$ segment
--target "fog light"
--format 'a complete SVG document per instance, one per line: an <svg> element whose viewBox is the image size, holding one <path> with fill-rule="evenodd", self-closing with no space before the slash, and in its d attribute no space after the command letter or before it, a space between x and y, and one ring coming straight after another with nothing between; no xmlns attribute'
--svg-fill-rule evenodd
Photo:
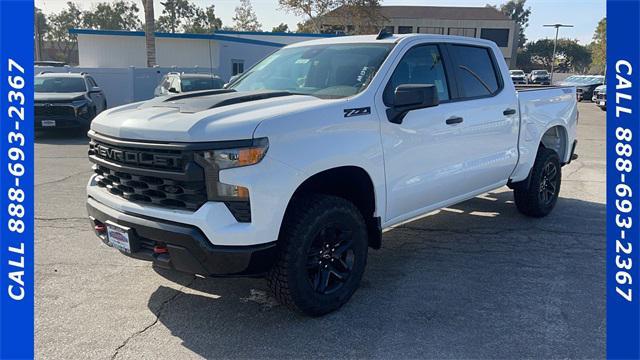
<svg viewBox="0 0 640 360"><path fill-rule="evenodd" d="M218 195L222 197L230 197L235 198L239 200L245 200L249 198L249 192L247 188L242 186L225 184L226 183L217 183L217 189Z"/></svg>

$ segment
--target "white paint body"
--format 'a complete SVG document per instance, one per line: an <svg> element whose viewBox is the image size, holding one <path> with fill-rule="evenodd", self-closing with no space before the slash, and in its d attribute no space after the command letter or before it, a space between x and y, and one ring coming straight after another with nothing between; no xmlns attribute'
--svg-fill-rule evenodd
<svg viewBox="0 0 640 360"><path fill-rule="evenodd" d="M396 42L395 46L367 88L355 96L344 99L326 100L300 95L280 97L237 104L189 114L166 108L139 108L137 103L105 111L94 120L91 130L110 137L148 141L203 142L268 137L269 149L264 159L256 165L220 171L220 182L248 187L251 199L252 223L238 223L223 203L208 202L195 212L176 210L130 202L97 187L92 177L88 185L88 196L114 210L196 226L216 245L253 245L276 240L288 202L298 187L314 174L337 167L354 166L364 169L372 180L375 193L375 216L380 217L384 229L434 210L466 200L487 191L527 178L544 133L554 126L562 127L566 137L561 154L561 163L568 163L576 133L577 112L575 88L553 88L517 93L511 81L508 68L496 44L480 39L434 35L408 34L377 40L371 36L345 37L317 40L289 45L296 46L331 43ZM495 97L444 103L434 107L409 112L401 125L388 122L382 100L382 92L396 65L406 51L415 45L434 42L477 45L490 48L498 61L504 87ZM344 117L344 109L372 107L369 115ZM464 117L464 123L448 126L444 120L453 116ZM514 115L502 115L505 109L517 109Z"/></svg>

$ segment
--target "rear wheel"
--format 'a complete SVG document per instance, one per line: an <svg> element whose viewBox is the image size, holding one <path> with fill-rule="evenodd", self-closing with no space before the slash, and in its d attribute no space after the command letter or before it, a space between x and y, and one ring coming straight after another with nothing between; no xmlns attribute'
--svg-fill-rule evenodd
<svg viewBox="0 0 640 360"><path fill-rule="evenodd" d="M538 217L543 217L549 214L553 209L557 201L560 189L561 181L561 168L559 158L555 151L541 147L538 152L534 165L531 172L531 178L528 187L523 184L514 188L514 197L516 205L519 211L527 216Z"/></svg>
<svg viewBox="0 0 640 360"><path fill-rule="evenodd" d="M289 307L311 316L319 316L337 309L349 300L358 287L366 265L368 246L366 224L361 214L354 204L339 197L324 195L305 195L294 199L285 219L279 242L279 251L278 260L268 275L269 286L278 300Z"/></svg>

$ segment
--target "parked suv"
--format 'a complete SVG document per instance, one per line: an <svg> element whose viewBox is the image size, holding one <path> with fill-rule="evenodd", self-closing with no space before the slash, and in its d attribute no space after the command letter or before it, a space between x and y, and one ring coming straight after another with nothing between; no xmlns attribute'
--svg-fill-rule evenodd
<svg viewBox="0 0 640 360"><path fill-rule="evenodd" d="M273 294L282 303L314 317L340 308L354 294L363 276L369 250L382 247L382 231L506 185L514 190L515 207L528 217L548 216L556 204L561 184L561 168L575 158L577 113L575 89L553 87L515 91L502 52L494 42L474 38L416 34L391 35L383 33L377 36L349 36L296 43L284 47L250 69L224 89L166 96L109 110L91 124L89 156L94 172L87 186L87 207L93 229L102 241L129 256L154 262L156 266L207 276L229 276L266 275Z"/></svg>
<svg viewBox="0 0 640 360"><path fill-rule="evenodd" d="M510 76L513 83L517 85L518 84L522 84L526 85L527 81L526 76L523 70L510 70Z"/></svg>
<svg viewBox="0 0 640 360"><path fill-rule="evenodd" d="M550 83L550 77L549 73L545 70L533 70L529 75L529 80L528 78L529 83L536 84L549 85Z"/></svg>
<svg viewBox="0 0 640 360"><path fill-rule="evenodd" d="M194 74L171 72L164 76L162 80L155 90L153 95L159 96L179 93L223 88L224 82L221 78L215 75L205 74Z"/></svg>
<svg viewBox="0 0 640 360"><path fill-rule="evenodd" d="M95 116L107 108L107 101L103 92L92 77L86 73L41 73L35 76L34 84L35 98L34 106L35 129L56 128L88 128Z"/></svg>

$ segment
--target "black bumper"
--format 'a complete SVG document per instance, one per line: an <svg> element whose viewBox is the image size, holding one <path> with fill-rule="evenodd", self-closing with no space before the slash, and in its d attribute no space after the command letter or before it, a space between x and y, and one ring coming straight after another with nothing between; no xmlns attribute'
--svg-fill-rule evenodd
<svg viewBox="0 0 640 360"><path fill-rule="evenodd" d="M90 197L87 203L87 208L92 227L101 224L114 223L131 229L129 235L131 253L120 251L125 255L138 259L151 261L158 267L207 276L254 276L264 274L272 266L276 256L276 246L275 242L251 246L213 246L199 229L193 226L171 222L119 212L105 206ZM105 233L96 232L99 238L108 246L108 241ZM167 249L162 254L155 251L156 246Z"/></svg>

